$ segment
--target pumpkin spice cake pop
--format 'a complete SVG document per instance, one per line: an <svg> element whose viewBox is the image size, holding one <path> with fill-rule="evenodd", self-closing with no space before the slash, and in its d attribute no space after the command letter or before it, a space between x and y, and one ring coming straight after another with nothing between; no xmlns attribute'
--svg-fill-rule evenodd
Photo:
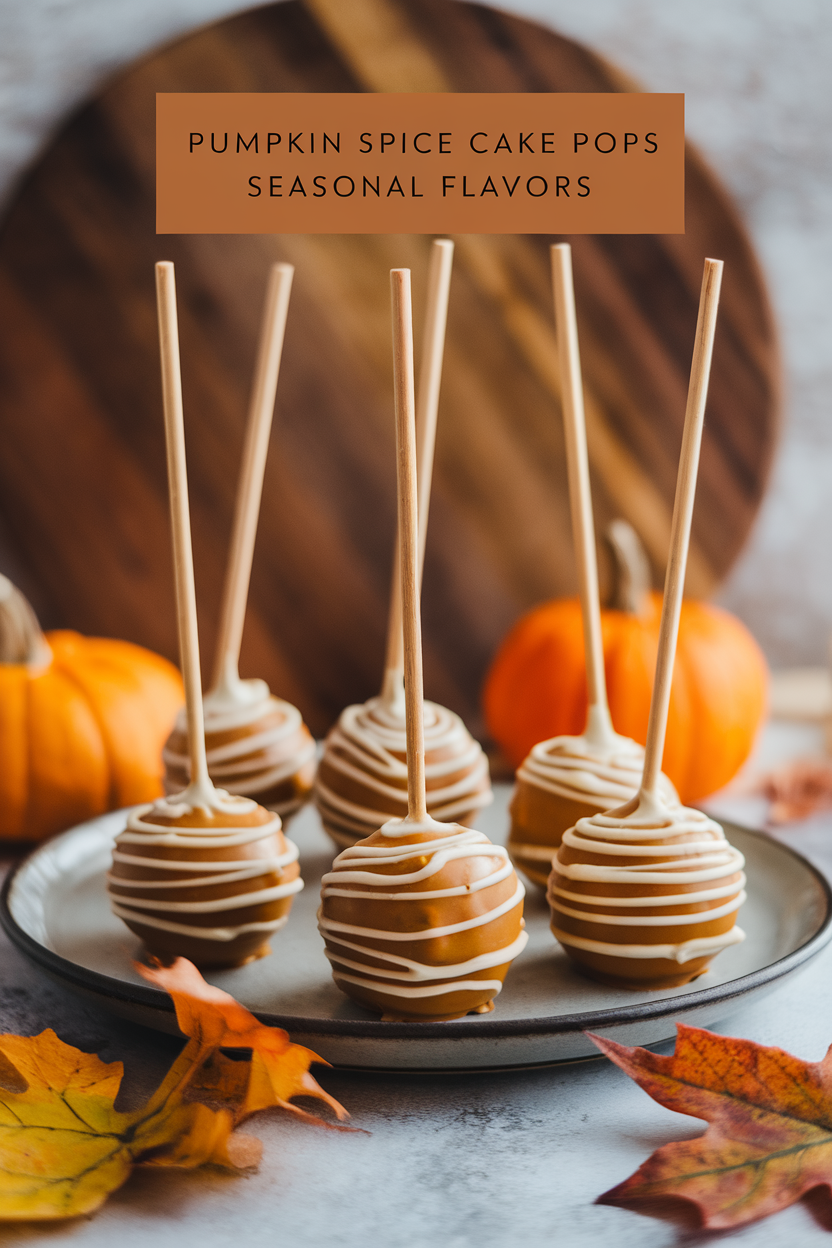
<svg viewBox="0 0 832 1248"><path fill-rule="evenodd" d="M213 781L236 794L248 796L287 819L297 811L311 791L315 768L315 744L297 708L272 695L264 680L239 678L239 657L264 475L290 294L294 269L290 264L274 264L270 274L248 420L223 597L213 685L203 700L208 770ZM187 785L189 778L188 720L183 709L164 748L166 793L176 793Z"/></svg>
<svg viewBox="0 0 832 1248"><path fill-rule="evenodd" d="M400 563L396 559L392 584L384 681L380 695L345 709L326 739L315 785L315 800L325 829L341 849L374 832L385 817L403 816L407 808L407 778L400 577ZM434 818L467 824L493 800L487 758L458 715L432 702L424 702L425 762L428 810ZM423 355L416 420L419 511L419 576L424 560L436 424L453 250L450 240L435 240L432 246Z"/></svg>
<svg viewBox="0 0 832 1248"><path fill-rule="evenodd" d="M642 746L614 732L607 701L593 518L588 466L582 385L569 244L557 244L551 250L558 348L562 385L564 424L573 533L579 577L589 706L586 726L582 736L559 736L536 744L517 771L516 786L510 809L512 819L508 845L513 862L534 883L545 889L553 859L565 830L582 817L598 813L631 798L638 789L644 757ZM662 775L660 785L668 802L678 801L671 782Z"/></svg>
<svg viewBox="0 0 832 1248"><path fill-rule="evenodd" d="M346 994L388 1020L441 1020L490 1011L511 963L527 942L522 916L524 892L503 848L492 845L483 834L456 824L438 822L429 815L426 803L418 569L417 510L409 270L392 270L395 404L397 434L399 541L403 605L408 812L404 818L391 820L337 857L330 872L323 877L319 922L336 984Z"/></svg>
<svg viewBox="0 0 832 1248"><path fill-rule="evenodd" d="M590 976L610 985L634 988L667 988L683 985L704 972L717 952L745 937L734 918L745 897L742 855L726 841L722 828L700 811L666 804L657 781L664 744L704 413L723 262L706 259L674 509L655 678L641 786L636 797L615 810L579 819L564 835L552 868L548 890L553 932L571 958Z"/></svg>
<svg viewBox="0 0 832 1248"><path fill-rule="evenodd" d="M116 842L108 885L112 909L143 941L150 952L164 957L185 956L200 967L237 965L268 952L267 938L286 922L293 895L302 888L295 846L282 835L280 817L249 799L215 789L207 770L190 531L173 265L161 262L156 267L164 405L180 649L186 696L191 782L183 792L134 811Z"/></svg>

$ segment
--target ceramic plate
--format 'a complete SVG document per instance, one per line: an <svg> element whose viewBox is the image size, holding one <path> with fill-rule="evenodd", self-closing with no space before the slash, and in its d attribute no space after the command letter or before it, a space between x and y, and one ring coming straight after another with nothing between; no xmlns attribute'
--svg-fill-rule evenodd
<svg viewBox="0 0 832 1248"><path fill-rule="evenodd" d="M672 1037L677 1020L713 1026L750 998L769 991L816 955L832 935L832 895L824 878L799 854L764 835L725 822L726 834L747 858L748 900L739 915L747 940L720 953L711 971L691 986L655 992L613 990L583 978L572 966L548 930L548 909L541 893L529 888L525 914L531 941L510 972L493 1014L440 1023L385 1023L348 1000L334 987L315 922L320 878L334 854L314 811L307 807L292 824L289 835L299 844L306 888L296 898L289 923L272 941L273 955L241 968L208 973L207 979L230 992L266 1022L284 1027L292 1037L337 1066L368 1069L429 1070L507 1069L574 1060L598 1055L583 1031L600 1031L627 1044L653 1044ZM125 812L114 812L68 831L38 848L7 880L0 905L0 918L12 941L40 967L117 1014L167 1032L177 1031L170 999L136 975L131 962L142 954L140 943L110 911L104 885L113 838L124 827ZM495 841L505 839L510 788L502 785L478 825Z"/></svg>

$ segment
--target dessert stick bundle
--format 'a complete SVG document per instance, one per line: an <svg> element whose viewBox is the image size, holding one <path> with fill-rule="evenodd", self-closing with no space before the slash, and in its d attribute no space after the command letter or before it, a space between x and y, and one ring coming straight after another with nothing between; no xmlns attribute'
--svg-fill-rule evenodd
<svg viewBox="0 0 832 1248"><path fill-rule="evenodd" d="M722 265L706 260L685 422L646 750L614 733L606 700L597 577L569 248L561 244L552 253L570 488L585 630L589 713L584 736L543 742L519 771L510 845L514 858L532 878L556 854L547 886L554 935L581 969L604 982L633 988L677 986L702 973L717 952L744 937L734 920L743 899L742 859L707 816L681 807L661 768ZM399 785L387 787L406 802L405 811L365 808L371 834L346 847L323 880L319 925L338 988L386 1019L438 1020L491 1010L510 965L524 947L523 892L506 850L459 822L439 822L429 806L430 715L424 706L419 598L452 246L442 240L433 249L418 451L409 270L391 270L398 513L397 555L384 687L375 703L400 720ZM173 265L159 264L157 282L164 405L181 658L186 692L183 727L189 782L183 791L133 813L116 844L108 885L114 910L154 953L184 955L203 966L234 966L267 952L267 937L286 922L293 895L302 887L295 846L283 836L279 815L250 799L214 788L206 747L188 505ZM268 439L292 274L290 266L274 266L269 290L241 478L213 690L223 712L256 700L258 682L240 681L237 666ZM526 812L536 799L546 836L535 844L519 841L525 787ZM629 782L636 757L643 766L640 787ZM378 740L364 740L367 754L384 754ZM610 794L631 798L610 811ZM446 747L450 768L461 764ZM351 761L345 773L361 774Z"/></svg>

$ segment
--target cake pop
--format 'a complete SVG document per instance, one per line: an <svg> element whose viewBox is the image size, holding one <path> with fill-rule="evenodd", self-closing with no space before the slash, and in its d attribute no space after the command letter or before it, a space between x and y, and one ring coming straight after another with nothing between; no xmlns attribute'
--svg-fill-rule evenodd
<svg viewBox="0 0 832 1248"><path fill-rule="evenodd" d="M524 892L503 848L492 845L482 833L431 819L426 806L418 570L417 511L409 270L391 271L393 310L401 583L403 604L408 811L405 818L389 820L369 837L340 853L323 881L319 922L336 983L346 994L387 1019L437 1020L490 1011L510 964L527 942L522 917Z"/></svg>
<svg viewBox="0 0 832 1248"><path fill-rule="evenodd" d="M679 806L671 810L661 801L642 797L616 811L582 819L565 833L552 870L547 896L552 910L552 931L571 957L594 978L617 986L663 988L679 986L701 974L718 951L744 939L734 920L745 897L742 855L726 840L721 826L699 811Z"/></svg>
<svg viewBox="0 0 832 1248"><path fill-rule="evenodd" d="M156 265L164 405L179 637L185 689L191 782L182 793L134 811L116 842L108 885L112 909L142 939L150 952L167 957L184 955L199 966L233 966L268 952L267 938L286 922L293 894L302 888L295 846L283 836L280 817L245 797L233 797L214 787L207 770L187 485L173 266L167 262Z"/></svg>
<svg viewBox="0 0 832 1248"><path fill-rule="evenodd" d="M508 846L513 862L533 883L545 888L563 832L581 819L602 813L631 799L639 789L644 761L644 749L635 742L614 732L610 723L595 727L600 709L597 705L590 708L588 726L583 736L559 736L537 744L518 769L515 789L510 806L511 826ZM658 780L661 793L668 806L678 805L678 797L671 782L662 774Z"/></svg>
<svg viewBox="0 0 832 1248"><path fill-rule="evenodd" d="M315 744L297 708L272 694L263 680L241 680L235 693L228 698L223 687L215 687L205 696L204 704L207 763L212 780L233 793L248 796L280 815L285 824L305 801L311 791L315 773ZM189 782L187 717L182 709L163 751L166 794L177 793Z"/></svg>
<svg viewBox="0 0 832 1248"><path fill-rule="evenodd" d="M294 270L290 264L274 264L268 284L248 420L222 604L214 681L203 702L208 769L212 780L235 793L249 796L288 820L311 793L315 769L315 743L296 707L272 695L263 680L240 680L238 666L260 504L289 301ZM190 781L187 714L182 710L164 749L165 791L170 795L179 791Z"/></svg>
<svg viewBox="0 0 832 1248"><path fill-rule="evenodd" d="M734 919L744 898L743 856L727 842L721 827L701 812L678 806L669 808L657 784L664 745L702 429L722 269L721 261L706 260L684 429L642 781L637 796L619 808L579 820L565 833L554 862L548 888L553 932L571 958L591 976L611 985L635 988L666 988L679 986L702 974L719 951L744 938Z"/></svg>
<svg viewBox="0 0 832 1248"><path fill-rule="evenodd" d="M315 786L315 801L325 828L338 847L348 846L376 831L387 816L403 816L407 808L407 777L403 674L400 566L396 559L391 593L385 673L381 695L345 709L326 739ZM425 725L427 808L433 818L468 824L493 800L487 758L458 715L433 702L424 703ZM418 411L416 417L419 509L418 553L420 579L426 539L438 403L453 249L449 240L435 240L432 246Z"/></svg>
<svg viewBox="0 0 832 1248"><path fill-rule="evenodd" d="M565 830L580 819L604 811L631 798L638 789L644 757L642 746L614 731L607 702L594 530L570 246L558 243L551 248L552 271L573 538L579 576L589 705L586 727L582 736L561 736L536 744L518 770L516 787L510 808L512 822L507 846L515 865L534 883L545 888L552 863ZM661 776L661 791L671 803L679 801L670 780Z"/></svg>
<svg viewBox="0 0 832 1248"><path fill-rule="evenodd" d="M184 956L199 966L236 966L264 952L268 938L286 923L294 894L302 888L297 847L282 834L280 817L247 798L232 797L217 789L206 795L204 806L196 803L192 791L139 808L129 817L126 829L117 838L108 885L112 909L153 953L164 957Z"/></svg>
<svg viewBox="0 0 832 1248"><path fill-rule="evenodd" d="M424 817L390 821L370 837L343 851L323 879L320 925L336 984L351 997L388 1019L446 1019L490 1011L511 963L528 942L522 919L524 891L505 852L476 830L432 821L425 811Z"/></svg>
<svg viewBox="0 0 832 1248"><path fill-rule="evenodd" d="M377 696L363 704L347 707L327 737L315 784L315 799L324 827L338 846L345 847L374 832L385 815L403 817L407 808L407 765L404 715L397 705ZM458 715L430 701L424 703L426 793L429 811L435 819L467 823L493 800L487 761L480 745L470 735Z"/></svg>

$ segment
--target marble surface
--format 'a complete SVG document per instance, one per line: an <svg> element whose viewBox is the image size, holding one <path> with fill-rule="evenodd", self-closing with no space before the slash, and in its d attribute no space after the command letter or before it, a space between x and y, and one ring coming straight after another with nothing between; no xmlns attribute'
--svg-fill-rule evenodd
<svg viewBox="0 0 832 1248"><path fill-rule="evenodd" d="M700 1123L661 1108L610 1063L600 1060L523 1073L437 1076L361 1075L317 1069L318 1080L350 1110L354 1124L370 1135L340 1135L300 1124L275 1111L259 1116L247 1128L264 1141L264 1158L256 1175L237 1177L217 1172L137 1172L97 1215L58 1225L0 1225L0 1246L65 1244L87 1248L144 1248L151 1238L156 1248L223 1248L239 1240L251 1246L281 1243L313 1248L363 1248L370 1243L389 1248L552 1248L579 1248L614 1243L619 1248L669 1248L712 1243L713 1236L626 1210L596 1205L596 1197L628 1176L657 1146L700 1135ZM178 1049L174 1040L119 1021L49 981L0 937L0 1016L4 1030L33 1034L50 1025L69 1043L126 1065L125 1103L137 1104L160 1079ZM743 1007L719 1030L788 1049L806 1060L819 1060L832 1040L832 945L806 969L765 999ZM803 1202L762 1222L722 1236L750 1248L779 1248L828 1243L828 1233ZM779 837L807 855L832 879L832 814L777 832ZM779 725L764 733L753 769L814 749L820 730ZM715 799L712 809L765 816L758 800L733 792Z"/></svg>
<svg viewBox="0 0 832 1248"><path fill-rule="evenodd" d="M319 1070L318 1079L351 1111L354 1123L372 1134L349 1136L317 1130L272 1112L248 1126L265 1144L259 1173L245 1179L214 1172L137 1172L97 1215L59 1226L9 1225L0 1228L2 1245L56 1244L100 1248L184 1247L222 1248L233 1243L343 1248L518 1248L578 1248L614 1244L619 1248L669 1248L680 1243L679 1227L622 1209L595 1205L597 1196L625 1178L659 1145L699 1134L699 1123L660 1108L612 1065L601 1061L520 1074L438 1078L343 1075ZM133 1096L159 1078L175 1052L171 1042L109 1018L40 979L22 959L3 946L0 997L5 1026L29 1033L54 1025L63 1038L108 1060L124 1058ZM809 1060L821 1058L832 1035L832 948L799 978L734 1018L730 1032L787 1048ZM828 1236L803 1203L727 1237L749 1248L779 1248L828 1243ZM681 1241L690 1246L713 1238L685 1232Z"/></svg>
<svg viewBox="0 0 832 1248"><path fill-rule="evenodd" d="M501 7L546 22L567 35L586 41L639 79L648 90L685 91L688 132L722 176L743 210L768 278L783 337L786 365L784 434L769 493L751 540L720 597L751 626L775 666L825 662L832 617L832 547L824 537L832 527L832 424L827 417L832 386L832 302L828 297L828 274L832 261L832 96L828 89L828 66L832 60L832 5L822 0L648 0L501 0ZM67 113L124 64L187 30L250 6L235 0L0 0L0 202Z"/></svg>

